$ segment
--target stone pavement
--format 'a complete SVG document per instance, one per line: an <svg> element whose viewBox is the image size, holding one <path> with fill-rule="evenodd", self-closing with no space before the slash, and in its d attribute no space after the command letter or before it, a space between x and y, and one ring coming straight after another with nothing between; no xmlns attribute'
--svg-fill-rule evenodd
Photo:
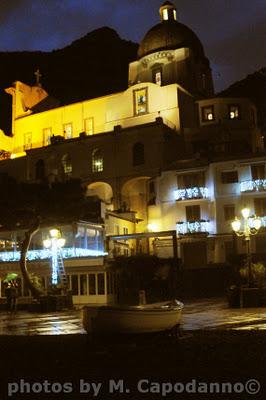
<svg viewBox="0 0 266 400"><path fill-rule="evenodd" d="M185 331L190 331L204 329L212 330L217 329L249 330L256 329L262 330L266 329L266 308L229 309L225 299L203 299L185 302L185 306L183 314L181 327ZM39 314L19 311L14 314L10 314L6 312L0 312L0 335L20 335L24 336L39 335L66 335L83 334L87 333L82 329L81 310L71 310L71 311L52 313L45 313Z"/></svg>
<svg viewBox="0 0 266 400"><path fill-rule="evenodd" d="M0 335L28 335L26 336L35 335L59 335L82 334L87 333L82 329L81 314L81 310L71 310L71 311L52 313L33 313L18 311L15 313L0 312Z"/></svg>
<svg viewBox="0 0 266 400"><path fill-rule="evenodd" d="M239 330L266 329L266 307L256 308L229 308L225 299L204 299L186 302L185 305L182 322L182 327L185 331L203 329L230 329Z"/></svg>

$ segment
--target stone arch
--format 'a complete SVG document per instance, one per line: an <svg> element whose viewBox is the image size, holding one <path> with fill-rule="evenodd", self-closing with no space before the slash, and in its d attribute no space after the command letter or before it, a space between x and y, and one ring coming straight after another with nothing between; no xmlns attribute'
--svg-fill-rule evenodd
<svg viewBox="0 0 266 400"><path fill-rule="evenodd" d="M87 196L96 196L104 202L108 204L112 204L113 194L113 190L110 184L109 184L105 182L94 182L92 183L87 185Z"/></svg>
<svg viewBox="0 0 266 400"><path fill-rule="evenodd" d="M121 190L121 207L131 211L136 211L136 217L142 219L144 223L146 223L147 217L147 206L148 198L147 187L147 183L150 177L146 176L139 176L141 177L136 177L125 182Z"/></svg>

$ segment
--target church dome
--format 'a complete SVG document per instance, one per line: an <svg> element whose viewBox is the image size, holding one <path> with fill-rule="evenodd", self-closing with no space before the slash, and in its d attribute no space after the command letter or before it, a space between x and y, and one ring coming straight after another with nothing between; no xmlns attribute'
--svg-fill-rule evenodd
<svg viewBox="0 0 266 400"><path fill-rule="evenodd" d="M167 0L160 8L161 22L150 29L146 34L140 44L138 51L138 57L141 58L147 55L158 51L182 48L187 47L191 49L199 56L204 56L204 52L202 44L194 32L190 28L176 21L176 9L174 5Z"/></svg>

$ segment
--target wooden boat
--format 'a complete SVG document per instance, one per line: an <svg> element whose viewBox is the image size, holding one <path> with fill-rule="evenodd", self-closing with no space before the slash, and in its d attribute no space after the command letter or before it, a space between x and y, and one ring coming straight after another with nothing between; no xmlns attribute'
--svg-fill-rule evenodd
<svg viewBox="0 0 266 400"><path fill-rule="evenodd" d="M89 333L111 334L114 333L133 334L159 332L170 330L179 325L180 323L183 306L181 302L175 300L173 301L168 301L143 305L133 306L103 306L99 307L87 306L83 307L83 328Z"/></svg>

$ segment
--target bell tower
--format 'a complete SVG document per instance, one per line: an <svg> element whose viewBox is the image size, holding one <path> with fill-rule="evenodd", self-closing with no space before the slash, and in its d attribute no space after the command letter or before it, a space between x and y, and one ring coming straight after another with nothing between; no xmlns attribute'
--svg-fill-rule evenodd
<svg viewBox="0 0 266 400"><path fill-rule="evenodd" d="M167 1L164 3L163 3L159 10L159 12L161 19L162 23L164 21L176 21L177 19L177 13L176 8L171 2Z"/></svg>

